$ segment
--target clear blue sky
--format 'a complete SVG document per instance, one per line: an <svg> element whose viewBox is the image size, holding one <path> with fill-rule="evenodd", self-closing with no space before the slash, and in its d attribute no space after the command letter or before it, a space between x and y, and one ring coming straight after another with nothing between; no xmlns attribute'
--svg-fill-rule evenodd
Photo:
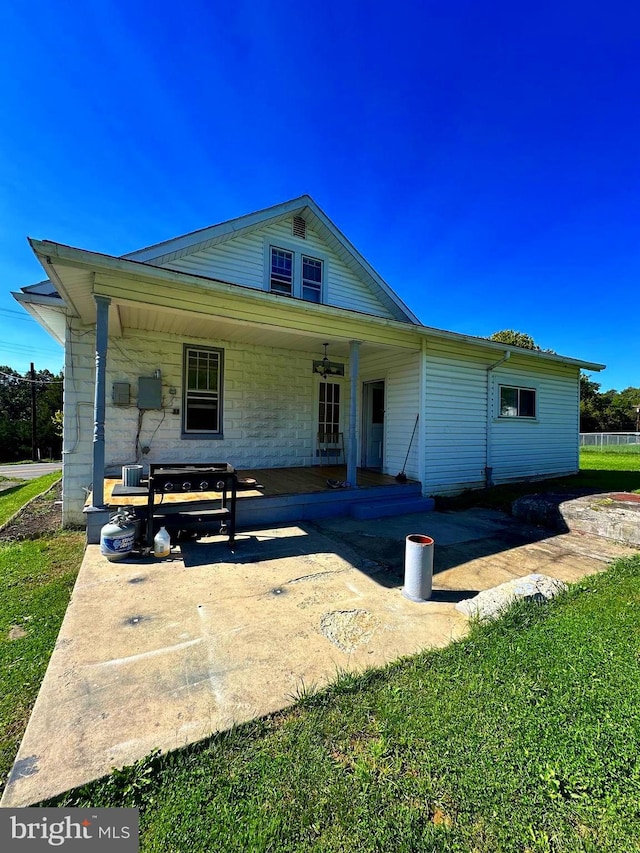
<svg viewBox="0 0 640 853"><path fill-rule="evenodd" d="M529 333L543 348L609 365L598 378L604 389L640 386L640 5L635 1L518 3L445 0L418 2L286 2L259 0L180 2L6 0L1 11L0 109L0 361L24 371L32 358L38 367L61 368L61 351L12 300L9 292L44 277L26 242L27 234L116 255L308 192L425 324L480 336L508 327Z"/></svg>

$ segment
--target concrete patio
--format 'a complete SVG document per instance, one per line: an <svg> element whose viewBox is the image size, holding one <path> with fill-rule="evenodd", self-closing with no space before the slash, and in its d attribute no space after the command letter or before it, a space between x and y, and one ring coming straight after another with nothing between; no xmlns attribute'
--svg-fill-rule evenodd
<svg viewBox="0 0 640 853"><path fill-rule="evenodd" d="M464 635L468 622L455 608L455 602L513 578L537 571L570 582L603 569L616 556L632 553L632 549L592 535L570 533L554 535L485 509L462 512L405 515L383 520L330 519L313 523L288 524L240 533L233 553L219 536L181 545L166 561L139 558L110 564L94 545L88 547L51 661L1 804L10 807L31 804L108 773L114 767L134 762L156 748L169 751L234 725L290 705L303 690L328 684L339 671L377 666L428 647L440 647ZM415 604L401 595L404 536L424 532L436 539L433 598L427 603Z"/></svg>

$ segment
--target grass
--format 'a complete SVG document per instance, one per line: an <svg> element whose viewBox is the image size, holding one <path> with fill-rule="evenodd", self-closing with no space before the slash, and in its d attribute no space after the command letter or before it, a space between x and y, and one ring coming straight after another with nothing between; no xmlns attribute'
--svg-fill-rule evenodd
<svg viewBox="0 0 640 853"><path fill-rule="evenodd" d="M0 779L5 780L11 767L37 694L61 624L80 563L84 547L84 533L66 533L53 537L0 546L0 663Z"/></svg>
<svg viewBox="0 0 640 853"><path fill-rule="evenodd" d="M538 481L509 484L496 486L489 489L469 490L454 497L436 497L436 507L441 510L464 509L475 506L499 509L510 512L511 504L519 497L536 492L546 491L560 493L589 493L619 491L640 492L640 452L620 452L621 448L581 448L580 457L580 472L576 475Z"/></svg>
<svg viewBox="0 0 640 853"><path fill-rule="evenodd" d="M0 492L0 527L5 524L8 520L30 500L45 491L60 479L60 472L55 472L19 484Z"/></svg>
<svg viewBox="0 0 640 853"><path fill-rule="evenodd" d="M616 454L622 454L640 456L640 444L634 444L632 445L613 445L601 447L599 446L583 446L580 450L581 454L603 454L607 455Z"/></svg>
<svg viewBox="0 0 640 853"><path fill-rule="evenodd" d="M640 848L640 555L619 562L605 574L586 579L550 605L518 604L498 623L474 627L469 637L440 651L431 651L360 676L342 675L331 689L303 697L293 708L166 756L154 756L54 801L59 805L141 807L141 851L386 851L503 851L507 853L629 853Z"/></svg>

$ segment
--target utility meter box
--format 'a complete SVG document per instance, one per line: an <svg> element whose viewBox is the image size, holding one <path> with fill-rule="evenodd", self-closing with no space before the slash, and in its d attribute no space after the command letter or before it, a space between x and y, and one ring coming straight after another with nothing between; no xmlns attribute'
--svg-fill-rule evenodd
<svg viewBox="0 0 640 853"><path fill-rule="evenodd" d="M138 409L162 409L162 379L154 377L138 377L138 394L137 405Z"/></svg>
<svg viewBox="0 0 640 853"><path fill-rule="evenodd" d="M130 406L130 383L123 381L115 381L112 386L112 401L115 406Z"/></svg>

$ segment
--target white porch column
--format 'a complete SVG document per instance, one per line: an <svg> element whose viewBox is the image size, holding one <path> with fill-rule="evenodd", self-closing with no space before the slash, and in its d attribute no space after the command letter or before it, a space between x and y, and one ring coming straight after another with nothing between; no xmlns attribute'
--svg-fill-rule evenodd
<svg viewBox="0 0 640 853"><path fill-rule="evenodd" d="M349 347L350 367L350 410L349 435L347 461L347 480L353 487L357 487L357 413L358 391L359 363L359 353L360 341L350 341Z"/></svg>
<svg viewBox="0 0 640 853"><path fill-rule="evenodd" d="M106 362L108 343L108 313L111 300L107 297L99 296L94 296L96 304L95 382L94 411L93 453L92 466L92 504L94 508L104 508L105 450L106 379Z"/></svg>

